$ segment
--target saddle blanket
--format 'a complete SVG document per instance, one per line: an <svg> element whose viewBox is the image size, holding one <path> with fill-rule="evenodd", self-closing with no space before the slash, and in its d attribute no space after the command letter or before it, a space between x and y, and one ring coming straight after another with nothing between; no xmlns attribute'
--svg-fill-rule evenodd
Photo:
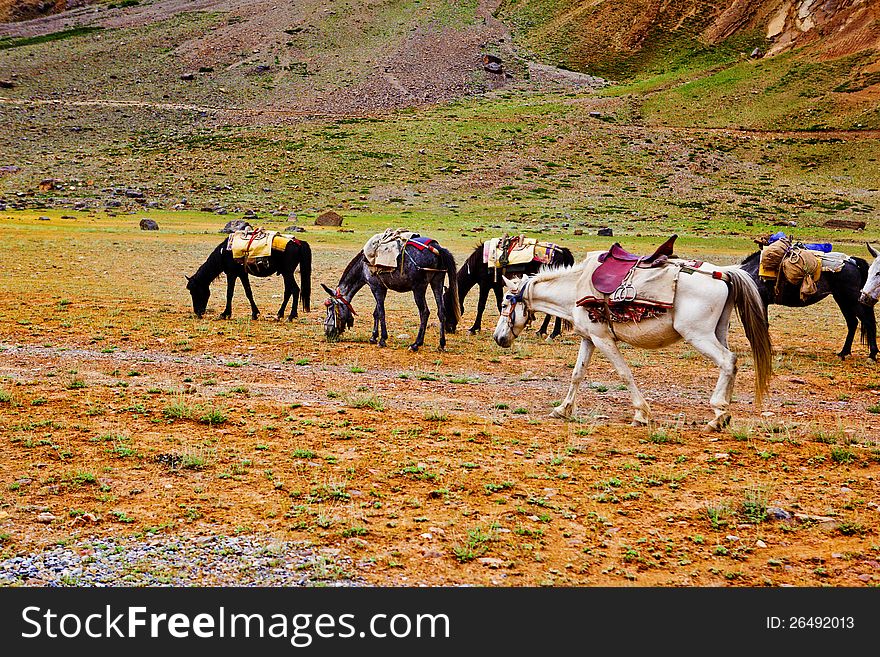
<svg viewBox="0 0 880 657"><path fill-rule="evenodd" d="M821 267L814 272L813 276L815 281L821 276L821 272L827 272L836 273L840 272L850 258L848 254L842 252L832 251L828 252L811 249L804 249L810 254L820 260ZM761 253L761 257L759 265L759 276L763 278L776 279L778 272L778 266L768 266L764 258L764 254L767 249L763 249Z"/></svg>
<svg viewBox="0 0 880 657"><path fill-rule="evenodd" d="M846 253L833 251L829 252L822 252L814 251L813 253L821 260L821 270L835 273L840 272L846 263L851 258Z"/></svg>
<svg viewBox="0 0 880 657"><path fill-rule="evenodd" d="M664 266L644 268L635 267L629 271L617 289L610 295L603 294L594 287L591 276L600 263L596 259L585 267L578 284L578 289L581 297L576 305L585 306L596 304L604 306L607 300L610 305L637 303L668 308L673 306L681 265L693 267L699 263L688 261L671 260Z"/></svg>
<svg viewBox="0 0 880 657"><path fill-rule="evenodd" d="M535 261L548 265L552 260L553 254L558 247L551 243L539 242L534 238L526 238L521 235L510 238L495 238L485 241L483 249L483 262L494 268L506 267L510 265L525 264Z"/></svg>
<svg viewBox="0 0 880 657"><path fill-rule="evenodd" d="M273 250L283 251L291 240L298 243L298 239L291 235L282 234L275 231L267 231L259 229L253 231L240 231L231 233L227 241L227 249L232 252L233 259L240 262L251 262L261 258L268 258Z"/></svg>
<svg viewBox="0 0 880 657"><path fill-rule="evenodd" d="M405 244L414 238L419 237L417 233L400 229L394 229L388 228L385 232L374 235L364 244L363 253L370 269L383 268L396 268L398 264L398 258Z"/></svg>

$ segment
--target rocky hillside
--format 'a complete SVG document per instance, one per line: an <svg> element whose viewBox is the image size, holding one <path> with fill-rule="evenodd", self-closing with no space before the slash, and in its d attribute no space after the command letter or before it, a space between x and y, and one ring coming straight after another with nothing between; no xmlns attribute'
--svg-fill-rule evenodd
<svg viewBox="0 0 880 657"><path fill-rule="evenodd" d="M765 55L770 56L804 47L817 57L829 59L869 50L880 51L880 4L873 0L502 0L498 15L512 26L521 43L541 57L571 68L619 79L659 70L710 49L721 51L753 52L756 47Z"/></svg>
<svg viewBox="0 0 880 657"><path fill-rule="evenodd" d="M58 14L72 9L108 0L0 0L0 23L25 21ZM129 4L138 4L138 0L128 0ZM127 0L119 0L120 4Z"/></svg>

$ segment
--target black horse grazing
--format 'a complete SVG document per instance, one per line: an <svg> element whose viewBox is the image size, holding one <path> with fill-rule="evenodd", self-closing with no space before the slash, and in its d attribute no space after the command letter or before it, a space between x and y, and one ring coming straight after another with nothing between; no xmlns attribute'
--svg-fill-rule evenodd
<svg viewBox="0 0 880 657"><path fill-rule="evenodd" d="M537 261L521 264L508 266L501 272L496 268L490 267L483 259L484 244L480 244L469 256L457 273L458 294L456 295L451 288L446 292L445 299L446 306L458 306L460 313L464 313L464 302L468 293L476 284L479 288L479 293L476 317L469 333L474 334L480 330L482 318L490 291L494 292L499 313L501 312L504 284L499 273L503 273L508 278L525 274L535 275L543 264ZM552 252L550 266L573 266L575 262L572 252L567 248L556 246ZM555 318L554 329L548 338L553 339L561 333L562 320ZM546 335L551 316L547 314L537 335ZM447 317L447 331L454 333L457 328L457 323L453 317Z"/></svg>
<svg viewBox="0 0 880 657"><path fill-rule="evenodd" d="M801 302L799 286L786 285L782 288L780 298L776 299L775 288L775 280L762 279L759 275L760 251L750 254L739 266L749 274L758 286L765 309L765 318L768 305L775 304L791 307L802 307L811 305L831 295L839 307L847 324L847 334L843 347L837 355L842 359L851 354L851 349L856 329L861 322L861 343L867 343L870 350L869 357L875 360L878 353L876 337L876 320L873 309L859 302L860 291L866 280L868 272L868 263L862 258L851 256L846 260L842 269L838 272L823 271L820 278L816 283L817 292Z"/></svg>
<svg viewBox="0 0 880 657"><path fill-rule="evenodd" d="M187 287L192 297L193 311L200 318L205 314L210 294L210 284L222 273L226 273L227 283L227 293L226 306L220 317L224 319L231 317L235 280L240 279L251 306L253 320L258 318L259 311L254 301L248 275L264 277L279 273L284 279L284 298L277 315L279 319L283 316L288 301L292 300L288 322L297 316L297 307L300 295L300 288L296 283L294 276L295 268L300 267L301 296L304 312L310 312L311 268L312 256L310 246L305 242L294 238L289 240L283 251L273 249L266 264L258 269L250 268L234 260L225 240L216 247L207 259L191 277L187 277Z"/></svg>
<svg viewBox="0 0 880 657"><path fill-rule="evenodd" d="M385 317L385 300L388 289L398 292L412 291L420 316L420 325L417 337L409 348L414 352L422 345L430 313L426 299L427 286L431 287L436 301L440 330L440 351L445 350L446 341L445 328L448 312L459 318L458 306L453 304L451 308L445 307L443 299L444 279L448 276L450 280L450 289L457 290L455 256L435 242L430 245L436 253L427 248L420 249L418 245L408 242L402 250L398 260L399 266L392 270L372 272L362 250L357 254L346 267L335 291L322 284L330 297L325 303L327 314L325 321L325 333L328 339L337 339L347 327L353 326L355 312L351 304L353 297L364 285L368 285L375 299L374 324L371 343L386 347L387 333Z"/></svg>

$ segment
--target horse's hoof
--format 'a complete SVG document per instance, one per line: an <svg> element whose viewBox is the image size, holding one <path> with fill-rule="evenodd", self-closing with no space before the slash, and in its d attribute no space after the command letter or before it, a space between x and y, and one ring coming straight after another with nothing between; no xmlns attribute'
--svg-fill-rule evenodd
<svg viewBox="0 0 880 657"><path fill-rule="evenodd" d="M571 415L565 413L562 407L555 407L549 416L552 418L567 420L571 418Z"/></svg>
<svg viewBox="0 0 880 657"><path fill-rule="evenodd" d="M378 340L376 337L372 337L369 339L369 343L372 344L377 344Z"/></svg>
<svg viewBox="0 0 880 657"><path fill-rule="evenodd" d="M415 345L410 345L409 350L413 352L417 352L419 348L419 346Z"/></svg>
<svg viewBox="0 0 880 657"><path fill-rule="evenodd" d="M219 318L225 320L230 318L231 316L230 314L226 314L224 313L219 315Z"/></svg>
<svg viewBox="0 0 880 657"><path fill-rule="evenodd" d="M731 421L731 417L729 413L725 413L707 423L708 428L713 431L720 431L729 425Z"/></svg>
<svg viewBox="0 0 880 657"><path fill-rule="evenodd" d="M438 349L439 353L440 352L446 353L446 349L445 345L440 345Z"/></svg>
<svg viewBox="0 0 880 657"><path fill-rule="evenodd" d="M877 355L879 355L875 352L870 354L869 357L871 360L876 361L877 359Z"/></svg>
<svg viewBox="0 0 880 657"><path fill-rule="evenodd" d="M473 329L473 328L468 330L468 334L473 336L477 334L479 330L477 329Z"/></svg>
<svg viewBox="0 0 880 657"><path fill-rule="evenodd" d="M386 342L385 340L381 340L377 343L380 348L382 348L386 347Z"/></svg>

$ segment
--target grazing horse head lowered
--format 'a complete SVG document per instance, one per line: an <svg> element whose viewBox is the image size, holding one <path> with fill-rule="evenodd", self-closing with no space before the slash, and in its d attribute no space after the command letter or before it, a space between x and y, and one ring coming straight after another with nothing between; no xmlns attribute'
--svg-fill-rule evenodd
<svg viewBox="0 0 880 657"><path fill-rule="evenodd" d="M324 322L325 334L328 340L337 340L347 328L351 328L354 323L354 316L356 313L348 299L343 296L338 288L334 291L322 283L321 286L328 293L329 298L325 300L324 304L326 308L326 316Z"/></svg>
<svg viewBox="0 0 880 657"><path fill-rule="evenodd" d="M308 242L292 238L286 241L283 249L273 247L266 266L258 271L249 268L241 262L235 260L226 240L217 245L205 261L192 276L186 276L187 283L186 287L191 296L193 311L197 317L202 318L207 310L211 283L222 274L226 274L227 284L226 305L220 316L224 320L232 316L232 302L236 281L240 280L251 307L251 318L257 319L259 312L253 297L249 276L266 277L276 274L282 277L284 286L283 301L277 313L278 320L284 316L286 307L290 301L289 322L298 317L297 306L301 300L304 312L310 312L312 254ZM294 274L299 267L300 286L296 284Z"/></svg>
<svg viewBox="0 0 880 657"><path fill-rule="evenodd" d="M375 302L373 331L369 342L385 347L388 335L385 318L385 301L388 290L399 292L412 292L420 316L420 326L415 340L409 347L412 352L422 347L430 313L426 299L427 289L431 289L436 303L440 332L439 349L446 350L446 318L451 314L457 322L461 315L457 303L450 308L444 305L444 282L448 277L453 297L457 299L456 264L452 253L434 241L425 246L410 239L402 247L398 257L398 266L392 269L372 270L362 250L348 263L340 278L335 290L326 285L321 285L330 297L324 302L327 312L324 322L325 334L328 340L336 340L348 328L353 326L355 312L351 301L360 289L367 285L373 295Z"/></svg>

